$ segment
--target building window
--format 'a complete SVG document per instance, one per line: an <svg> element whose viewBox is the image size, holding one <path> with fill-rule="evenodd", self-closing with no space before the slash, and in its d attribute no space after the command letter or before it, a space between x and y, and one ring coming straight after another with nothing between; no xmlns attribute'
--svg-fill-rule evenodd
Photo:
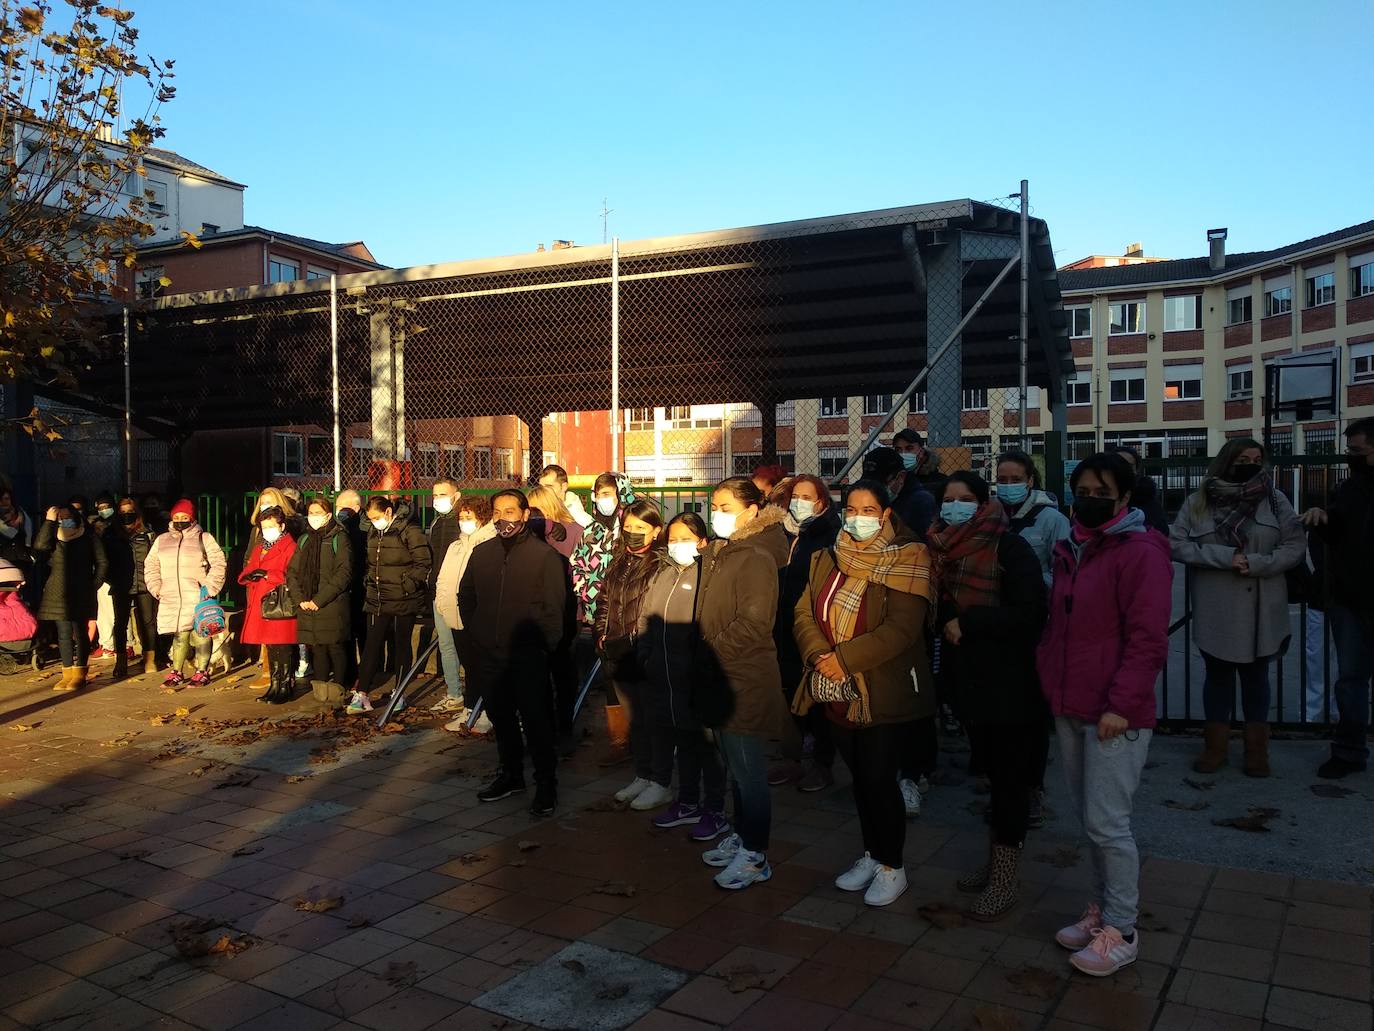
<svg viewBox="0 0 1374 1031"><path fill-rule="evenodd" d="M1270 317L1290 313L1292 309L1292 287L1283 287L1265 292L1265 316Z"/></svg>
<svg viewBox="0 0 1374 1031"><path fill-rule="evenodd" d="M653 408L632 408L627 411L627 430L635 431L653 430L655 421L655 413Z"/></svg>
<svg viewBox="0 0 1374 1031"><path fill-rule="evenodd" d="M298 263L290 259L275 257L270 257L268 267L268 280L270 284L293 281L300 278L300 268Z"/></svg>
<svg viewBox="0 0 1374 1031"><path fill-rule="evenodd" d="M1089 305L1080 307L1074 307L1066 309L1071 337L1077 338L1092 337L1092 309Z"/></svg>
<svg viewBox="0 0 1374 1031"><path fill-rule="evenodd" d="M479 480L492 478L492 453L490 447L474 447L472 451L473 467L473 478Z"/></svg>
<svg viewBox="0 0 1374 1031"><path fill-rule="evenodd" d="M1244 400L1253 398L1253 370L1251 366L1238 367L1228 371L1228 400Z"/></svg>
<svg viewBox="0 0 1374 1031"><path fill-rule="evenodd" d="M894 395L887 394L864 395L863 415L885 415L891 409Z"/></svg>
<svg viewBox="0 0 1374 1031"><path fill-rule="evenodd" d="M1164 328L1165 332L1195 330L1201 328L1202 314L1202 299L1201 294L1177 297L1166 297L1164 301Z"/></svg>
<svg viewBox="0 0 1374 1031"><path fill-rule="evenodd" d="M1335 302L1334 272L1328 272L1306 278L1306 307L1310 308Z"/></svg>
<svg viewBox="0 0 1374 1031"><path fill-rule="evenodd" d="M818 475L828 482L838 477L848 460L850 451L844 446L834 447L820 446L818 450Z"/></svg>
<svg viewBox="0 0 1374 1031"><path fill-rule="evenodd" d="M735 453L732 457L732 475L739 476L749 476L761 463L762 457L761 453Z"/></svg>
<svg viewBox="0 0 1374 1031"><path fill-rule="evenodd" d="M353 438L351 443L354 459L354 475L365 480L369 475L372 458L372 440L367 438Z"/></svg>
<svg viewBox="0 0 1374 1031"><path fill-rule="evenodd" d="M970 464L973 470L977 471L981 469L986 472L986 466L990 463L992 455L992 438L988 436L965 437L961 443L970 450Z"/></svg>
<svg viewBox="0 0 1374 1031"><path fill-rule="evenodd" d="M1078 371L1066 381L1066 402L1068 406L1086 406L1092 404L1092 373L1088 371Z"/></svg>
<svg viewBox="0 0 1374 1031"><path fill-rule="evenodd" d="M1270 436L1269 458L1291 456L1293 452L1293 433L1292 428L1278 430L1274 430Z"/></svg>
<svg viewBox="0 0 1374 1031"><path fill-rule="evenodd" d="M1353 345L1350 349L1350 384L1374 382L1374 343Z"/></svg>
<svg viewBox="0 0 1374 1031"><path fill-rule="evenodd" d="M666 416L672 428L681 429L721 428L723 425L724 405L696 405L694 406L673 406L666 409Z"/></svg>
<svg viewBox="0 0 1374 1031"><path fill-rule="evenodd" d="M848 415L848 397L825 397L820 399L819 413L821 417L843 417Z"/></svg>
<svg viewBox="0 0 1374 1031"><path fill-rule="evenodd" d="M495 448L494 453L493 477L499 479L508 479L514 477L513 449L505 448Z"/></svg>
<svg viewBox="0 0 1374 1031"><path fill-rule="evenodd" d="M421 479L435 479L439 476L438 465L439 455L437 445L433 443L423 442L418 444L415 460L415 476Z"/></svg>
<svg viewBox="0 0 1374 1031"><path fill-rule="evenodd" d="M728 420L730 425L738 427L747 426L761 426L761 412L751 403L732 403L727 406Z"/></svg>
<svg viewBox="0 0 1374 1031"><path fill-rule="evenodd" d="M1112 370L1111 374L1109 401L1113 404L1145 402L1146 397L1146 378L1143 370Z"/></svg>
<svg viewBox="0 0 1374 1031"><path fill-rule="evenodd" d="M162 214L167 212L168 208L169 188L167 183L159 180L148 179L145 183L143 194L146 201L149 212L155 214Z"/></svg>
<svg viewBox="0 0 1374 1031"><path fill-rule="evenodd" d="M789 400L775 404L775 425L780 426L791 426L795 425L795 400Z"/></svg>
<svg viewBox="0 0 1374 1031"><path fill-rule="evenodd" d="M325 280L329 279L334 274L332 270L322 268L315 266L308 266L306 272L306 281Z"/></svg>
<svg viewBox="0 0 1374 1031"><path fill-rule="evenodd" d="M910 402L910 412L914 414L928 414L928 393L924 390L919 390L913 393Z"/></svg>
<svg viewBox="0 0 1374 1031"><path fill-rule="evenodd" d="M301 434L289 433L274 433L272 441L272 475L277 476L301 476L304 472L304 439Z"/></svg>
<svg viewBox="0 0 1374 1031"><path fill-rule="evenodd" d="M1334 455L1336 451L1336 432L1334 428L1327 429L1309 429L1304 431L1304 444L1306 453L1310 455Z"/></svg>
<svg viewBox="0 0 1374 1031"><path fill-rule="evenodd" d="M1202 366L1198 364L1166 367L1165 376L1164 399L1168 401L1189 400L1197 400L1202 398Z"/></svg>
<svg viewBox="0 0 1374 1031"><path fill-rule="evenodd" d="M962 410L967 411L982 411L988 409L988 388L963 388L962 393Z"/></svg>
<svg viewBox="0 0 1374 1031"><path fill-rule="evenodd" d="M1110 304L1110 335L1122 335L1142 333L1145 328L1145 304L1141 302L1121 302Z"/></svg>
<svg viewBox="0 0 1374 1031"><path fill-rule="evenodd" d="M170 474L170 449L167 441L158 439L140 439L137 443L137 480L146 483L166 483Z"/></svg>
<svg viewBox="0 0 1374 1031"><path fill-rule="evenodd" d="M1351 278L1350 293L1351 297L1359 297L1374 294L1374 261L1353 267L1350 271Z"/></svg>
<svg viewBox="0 0 1374 1031"><path fill-rule="evenodd" d="M1247 295L1243 297L1230 298L1228 302L1227 315L1227 325L1233 325L1247 323L1252 321L1252 297Z"/></svg>
<svg viewBox="0 0 1374 1031"><path fill-rule="evenodd" d="M135 294L138 299L150 299L161 295L163 291L162 280L165 274L164 267L152 267L138 269L135 275Z"/></svg>
<svg viewBox="0 0 1374 1031"><path fill-rule="evenodd" d="M442 446L443 475L454 480L462 480L466 474L464 448L459 445L446 444Z"/></svg>
<svg viewBox="0 0 1374 1031"><path fill-rule="evenodd" d="M308 438L307 455L307 465L310 476L331 476L333 469L333 453L332 438L322 435L312 435Z"/></svg>

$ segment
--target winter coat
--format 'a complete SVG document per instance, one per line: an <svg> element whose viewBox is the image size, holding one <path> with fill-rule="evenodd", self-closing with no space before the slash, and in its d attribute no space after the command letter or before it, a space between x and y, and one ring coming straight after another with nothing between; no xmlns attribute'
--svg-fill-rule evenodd
<svg viewBox="0 0 1374 1031"><path fill-rule="evenodd" d="M637 662L651 688L647 694L655 723L690 730L700 729L700 723L693 711L691 686L697 634L698 585L702 568L701 558L683 567L665 556L660 559L641 610L635 641Z"/></svg>
<svg viewBox="0 0 1374 1031"><path fill-rule="evenodd" d="M923 541L935 514L937 505L935 499L918 478L911 474L907 474L900 492L893 498L892 509L904 526L909 529L918 541Z"/></svg>
<svg viewBox="0 0 1374 1031"><path fill-rule="evenodd" d="M782 523L786 514L775 506L767 506L754 519L740 528L731 539L712 542L710 565L700 587L699 612L700 644L697 664L702 698L695 705L707 723L735 733L771 737L779 735L787 718L772 630L777 616L778 573L787 562L790 548Z"/></svg>
<svg viewBox="0 0 1374 1031"><path fill-rule="evenodd" d="M1159 496L1158 488L1154 480L1149 475L1139 474L1136 479L1135 485L1132 491L1131 506L1141 511L1145 517L1146 525L1167 537L1170 533L1170 526Z"/></svg>
<svg viewBox="0 0 1374 1031"><path fill-rule="evenodd" d="M130 539L123 527L113 523L107 523L98 535L106 554L107 564L107 573L106 580L111 594L132 595L135 579L135 558Z"/></svg>
<svg viewBox="0 0 1374 1031"><path fill-rule="evenodd" d="M1328 522L1314 529L1314 534L1326 545L1325 566L1331 602L1357 612L1374 613L1374 469L1367 468L1353 473L1338 484L1326 510Z"/></svg>
<svg viewBox="0 0 1374 1031"><path fill-rule="evenodd" d="M133 531L127 535L133 561L133 577L129 591L130 595L149 594L146 583L145 568L148 555L152 549L157 535L150 530L146 529L141 531Z"/></svg>
<svg viewBox="0 0 1374 1031"><path fill-rule="evenodd" d="M794 632L796 607L799 600L807 592L814 554L833 547L842 525L840 507L832 502L826 510L802 527L792 542L789 560L780 574L778 613L773 634L780 668L782 689L789 698L802 676L803 662Z"/></svg>
<svg viewBox="0 0 1374 1031"><path fill-rule="evenodd" d="M443 557L436 587L435 605L447 626L452 630L462 630L464 625L459 611L458 591L473 551L477 546L497 536L493 522L487 522L469 535L462 535L451 544Z"/></svg>
<svg viewBox="0 0 1374 1031"><path fill-rule="evenodd" d="M47 562L48 568L37 618L44 620L85 622L97 617L97 590L107 579L107 561L104 548L98 536L90 528L83 528L77 537L64 541L59 538L57 522L46 519L37 532L33 546L34 553Z"/></svg>
<svg viewBox="0 0 1374 1031"><path fill-rule="evenodd" d="M660 558L652 551L640 556L622 551L613 559L603 583L602 598L597 608L595 637L612 679L641 680L643 675L635 660L635 638L649 588L659 568Z"/></svg>
<svg viewBox="0 0 1374 1031"><path fill-rule="evenodd" d="M261 541L246 557L243 571L237 581L247 589L244 622L239 636L242 643L252 645L280 645L297 643L297 619L266 620L262 618L262 603L269 592L286 582L289 565L297 550L296 543L288 533L284 533L270 548ZM259 568L268 574L260 580L250 580L248 575ZM295 596L292 600L298 604L301 599Z"/></svg>
<svg viewBox="0 0 1374 1031"><path fill-rule="evenodd" d="M1244 525L1249 573L1241 574L1230 565L1237 549L1223 542L1215 527L1216 514L1210 505L1197 508L1206 495L1190 497L1181 509L1170 533L1172 559L1189 566L1194 639L1201 652L1229 662L1248 663L1283 652L1291 635L1287 584L1284 573L1306 561L1306 539L1301 523L1287 499L1276 489L1258 505L1253 518Z"/></svg>
<svg viewBox="0 0 1374 1031"><path fill-rule="evenodd" d="M461 537L456 511L445 514L437 514L430 526L427 534L430 547L431 561L428 584L430 600L433 601L443 559L447 554L449 547Z"/></svg>
<svg viewBox="0 0 1374 1031"><path fill-rule="evenodd" d="M184 532L170 529L157 537L145 562L145 581L148 591L158 602L157 624L159 634L172 634L189 631L192 627L195 607L201 599L201 587L211 596L218 595L225 585L226 560L223 552L212 535L193 522Z"/></svg>
<svg viewBox="0 0 1374 1031"><path fill-rule="evenodd" d="M564 637L568 583L562 558L538 538L524 531L511 541L497 537L477 545L471 553L459 587L459 613L472 654L477 657L487 677L512 664L550 654Z"/></svg>
<svg viewBox="0 0 1374 1031"><path fill-rule="evenodd" d="M360 635L365 625L365 612L368 531L370 527L355 513L342 518L336 515L336 519L344 529L352 549L352 570L353 582L349 591L353 631L355 635Z"/></svg>
<svg viewBox="0 0 1374 1031"><path fill-rule="evenodd" d="M834 651L846 674L862 674L868 688L872 725L902 723L936 714L936 695L926 652L926 625L929 601L924 597L893 590L875 582L869 582L863 595L865 632L833 647L815 618L815 601L837 569L833 553L823 549L812 555L807 589L794 605L795 638L805 665L810 667L820 655ZM914 540L914 532L902 525L895 543ZM791 696L802 682L799 672L797 680L783 685Z"/></svg>
<svg viewBox="0 0 1374 1031"><path fill-rule="evenodd" d="M1070 521L1058 508L1054 499L1047 493L1041 490L1032 490L1025 501L1014 510L1007 508L1010 529L1021 537L1031 548L1041 567L1044 581L1047 588L1052 582L1053 552L1058 543L1068 537L1071 529Z"/></svg>
<svg viewBox="0 0 1374 1031"><path fill-rule="evenodd" d="M1019 535L1007 531L998 540L999 604L978 605L956 610L943 603L935 621L941 633L948 620L957 618L962 637L958 645L941 640L941 686L960 719L972 725L1042 723L1047 713L1036 670L1036 650L1047 616L1047 597L1044 574L1030 545Z"/></svg>
<svg viewBox="0 0 1374 1031"><path fill-rule="evenodd" d="M1056 547L1048 622L1035 657L1041 685L1053 715L1095 722L1108 711L1125 718L1132 729L1153 728L1156 722L1155 684L1167 658L1173 572L1168 540L1148 529L1143 513L1132 507L1104 526L1093 531L1076 525L1072 535Z"/></svg>
<svg viewBox="0 0 1374 1031"><path fill-rule="evenodd" d="M636 496L629 477L622 473L615 473L619 506L618 511L608 518L597 513L585 527L581 539L573 551L570 561L573 588L578 607L578 618L584 625L595 626L597 610L602 594L602 583L613 557L615 546L619 538L621 516L625 509L636 501Z"/></svg>
<svg viewBox="0 0 1374 1031"><path fill-rule="evenodd" d="M2 591L0 595L0 642L12 643L30 640L35 636L37 629L37 621L25 605L18 591Z"/></svg>
<svg viewBox="0 0 1374 1031"><path fill-rule="evenodd" d="M347 530L334 521L323 534L309 529L296 543L295 552L287 567L287 583L297 607L296 640L300 645L318 646L339 644L352 639L352 600L350 596L353 580L353 551ZM318 586L312 595L303 579L305 556L317 549L319 553L319 573ZM318 605L318 611L309 611L299 607L306 600Z"/></svg>
<svg viewBox="0 0 1374 1031"><path fill-rule="evenodd" d="M428 583L432 559L429 542L424 533L413 521L409 507L402 503L395 511L393 520L384 532L370 528L367 537L367 564L364 607L367 613L396 616L421 615L429 605Z"/></svg>

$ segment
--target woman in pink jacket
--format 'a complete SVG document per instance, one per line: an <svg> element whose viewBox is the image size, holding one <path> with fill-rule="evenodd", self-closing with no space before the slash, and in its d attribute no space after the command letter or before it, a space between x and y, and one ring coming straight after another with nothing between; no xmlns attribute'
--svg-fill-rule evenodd
<svg viewBox="0 0 1374 1031"><path fill-rule="evenodd" d="M1139 945L1137 923L1139 858L1129 819L1156 719L1155 682L1166 661L1171 604L1172 565L1167 538L1147 527L1142 511L1130 506L1135 475L1124 459L1114 454L1097 454L1079 464L1072 473L1073 515L1071 535L1055 547L1049 621L1036 655L1041 685L1054 716L1069 793L1089 839L1097 892L1079 921L1058 931L1056 941L1073 952L1071 962L1080 972L1104 977L1135 961Z"/></svg>
<svg viewBox="0 0 1374 1031"><path fill-rule="evenodd" d="M163 686L174 687L187 683L202 687L210 682L209 668L212 654L212 641L193 632L195 610L204 593L213 597L223 589L226 573L226 557L212 535L202 529L196 521L193 501L182 498L173 507L168 531L158 536L150 549L144 564L145 583L149 593L157 600L157 633L174 636L171 650L172 664ZM183 677L183 667L193 647L195 652L195 671L188 681Z"/></svg>
<svg viewBox="0 0 1374 1031"><path fill-rule="evenodd" d="M269 688L257 701L281 705L293 699L295 691L297 628L295 619L265 619L262 614L264 602L271 591L285 584L288 566L296 551L296 543L286 530L288 515L283 508L274 506L258 511L257 541L246 556L244 570L237 580L248 588L241 639L245 644L266 646L269 664Z"/></svg>

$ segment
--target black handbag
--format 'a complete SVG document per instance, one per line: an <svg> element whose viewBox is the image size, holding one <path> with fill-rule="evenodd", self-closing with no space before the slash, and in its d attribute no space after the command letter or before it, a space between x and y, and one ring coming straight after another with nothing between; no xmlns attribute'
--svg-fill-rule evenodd
<svg viewBox="0 0 1374 1031"><path fill-rule="evenodd" d="M273 588L261 599L261 617L265 620L282 620L295 619L297 615L297 608L287 585L283 583Z"/></svg>

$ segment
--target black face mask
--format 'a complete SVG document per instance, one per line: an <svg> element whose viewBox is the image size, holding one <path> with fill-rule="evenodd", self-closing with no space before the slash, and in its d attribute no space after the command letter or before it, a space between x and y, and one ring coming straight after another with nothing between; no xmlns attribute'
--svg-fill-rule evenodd
<svg viewBox="0 0 1374 1031"><path fill-rule="evenodd" d="M121 512L120 515L121 521L126 525L132 525L138 521L138 515L134 512Z"/></svg>
<svg viewBox="0 0 1374 1031"><path fill-rule="evenodd" d="M638 552L645 548L648 542L648 534L644 532L628 531L622 531L622 538L627 549L632 552Z"/></svg>
<svg viewBox="0 0 1374 1031"><path fill-rule="evenodd" d="M1262 472L1262 466L1254 463L1241 463L1233 466L1227 478L1230 482L1240 484L1247 483Z"/></svg>
<svg viewBox="0 0 1374 1031"><path fill-rule="evenodd" d="M1352 474L1362 474L1374 472L1374 468L1369 463L1369 456L1365 455L1347 455L1347 464Z"/></svg>
<svg viewBox="0 0 1374 1031"><path fill-rule="evenodd" d="M1091 496L1075 496L1073 503L1074 514L1080 524L1089 528L1097 528L1111 520L1115 516L1116 499L1089 497Z"/></svg>

